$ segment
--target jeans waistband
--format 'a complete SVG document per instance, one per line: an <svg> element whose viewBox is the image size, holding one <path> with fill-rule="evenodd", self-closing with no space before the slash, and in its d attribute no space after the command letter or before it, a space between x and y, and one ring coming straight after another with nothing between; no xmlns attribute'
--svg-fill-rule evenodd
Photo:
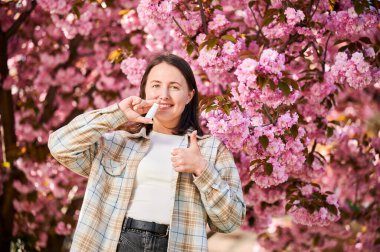
<svg viewBox="0 0 380 252"><path fill-rule="evenodd" d="M165 234L167 235L169 231L169 226L164 224L160 224L153 222L142 221L138 220L128 217L128 218L124 220L123 226L123 230L131 228L150 232L159 234L163 235Z"/></svg>

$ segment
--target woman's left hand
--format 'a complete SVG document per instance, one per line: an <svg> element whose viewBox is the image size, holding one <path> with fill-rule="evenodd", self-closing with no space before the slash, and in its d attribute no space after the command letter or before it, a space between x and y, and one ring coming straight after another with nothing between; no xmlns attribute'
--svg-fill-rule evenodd
<svg viewBox="0 0 380 252"><path fill-rule="evenodd" d="M202 155L199 148L196 137L196 131L192 131L190 138L190 144L189 148L176 148L172 150L171 154L171 158L172 164L176 172L183 172L194 173L195 176L199 176L202 172L207 166L207 161Z"/></svg>

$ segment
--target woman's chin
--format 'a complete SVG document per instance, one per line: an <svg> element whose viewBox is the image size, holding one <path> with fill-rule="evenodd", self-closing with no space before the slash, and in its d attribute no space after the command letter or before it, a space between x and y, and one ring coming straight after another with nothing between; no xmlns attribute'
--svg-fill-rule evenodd
<svg viewBox="0 0 380 252"><path fill-rule="evenodd" d="M161 112L157 112L156 116L153 118L156 119L158 123L159 122L165 124L174 124L176 125L179 120L179 118L174 116L170 113L166 113L163 111L159 111Z"/></svg>

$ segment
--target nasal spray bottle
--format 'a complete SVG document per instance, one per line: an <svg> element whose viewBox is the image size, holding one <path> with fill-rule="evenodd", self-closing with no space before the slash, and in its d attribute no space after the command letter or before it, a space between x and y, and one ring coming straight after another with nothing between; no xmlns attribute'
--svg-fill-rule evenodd
<svg viewBox="0 0 380 252"><path fill-rule="evenodd" d="M159 107L160 106L156 103L154 103L145 116L145 118L149 118L152 119L156 113Z"/></svg>

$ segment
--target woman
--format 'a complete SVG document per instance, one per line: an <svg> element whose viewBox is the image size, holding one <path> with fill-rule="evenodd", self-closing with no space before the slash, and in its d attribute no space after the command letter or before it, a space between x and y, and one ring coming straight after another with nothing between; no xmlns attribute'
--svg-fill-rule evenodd
<svg viewBox="0 0 380 252"><path fill-rule="evenodd" d="M219 232L230 232L240 226L245 216L245 208L239 176L232 155L220 141L214 137L203 135L198 123L198 94L193 72L185 60L172 54L157 56L148 66L141 81L140 97L131 96L112 106L84 113L50 135L48 145L52 155L62 164L78 174L88 177L88 182L72 245L71 251L208 251L207 243L206 224L210 226L211 230ZM154 103L159 103L159 108L153 120L143 117ZM115 129L128 123L129 131Z"/></svg>

